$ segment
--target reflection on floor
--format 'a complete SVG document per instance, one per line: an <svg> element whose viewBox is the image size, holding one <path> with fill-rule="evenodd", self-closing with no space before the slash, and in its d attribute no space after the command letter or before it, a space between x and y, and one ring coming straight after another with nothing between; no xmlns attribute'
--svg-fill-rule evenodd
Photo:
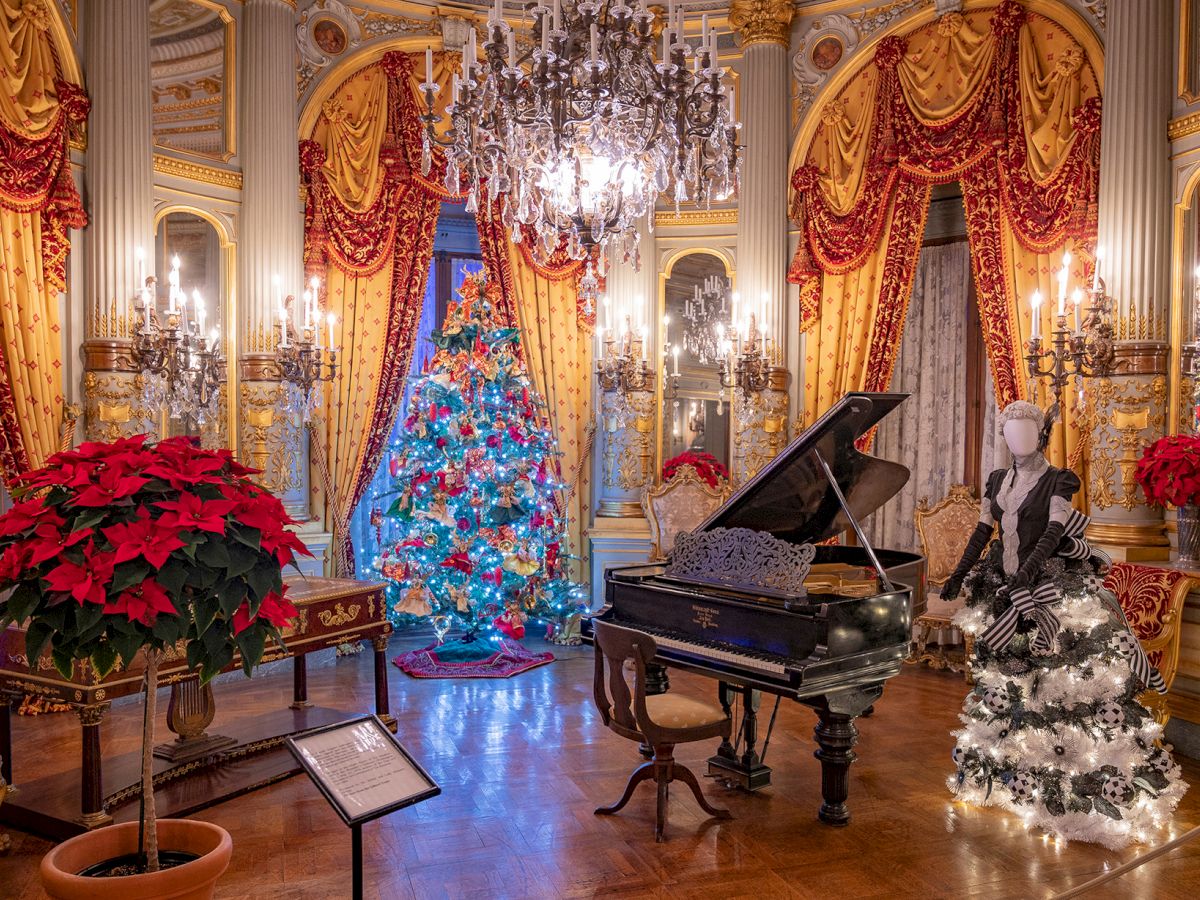
<svg viewBox="0 0 1200 900"><path fill-rule="evenodd" d="M591 649L553 648L560 660L507 681L418 681L391 670L392 704L402 741L443 787L442 796L364 827L367 897L466 898L625 896L687 898L715 897L1006 898L1050 897L1138 854L1136 849L1115 854L1086 844L1055 845L1000 813L951 804L943 783L950 766L950 731L966 687L960 676L909 667L889 684L873 718L862 722L858 761L851 771L851 826L838 830L818 824L819 764L812 758L814 713L792 702L782 704L766 761L774 768L774 785L757 795L736 794L708 782L706 790L736 817L728 823L706 820L685 792L673 791L666 844L653 840L654 791L647 787L616 817L595 817L593 808L616 799L638 760L635 747L601 726L591 698ZM219 897L330 898L349 897L350 834L309 781L299 777L200 813L231 831L235 846L232 867L219 884ZM79 724L72 714L14 720L16 779L36 777L77 765ZM1127 875L1095 897L1191 898L1200 879L1200 840ZM371 654L336 660L331 651L310 656L309 695L316 704L353 696L363 711L372 709ZM229 677L217 687L219 717L249 716L290 702L291 673L287 663L265 667L251 682ZM36 866L48 843L14 832L13 850L0 860L0 897L41 898ZM140 726L137 704L122 703L112 713L104 745L106 755L136 750ZM1185 776L1194 786L1176 815L1176 835L1200 823L1200 764L1184 759ZM673 675L675 689L698 696L710 695L713 684L695 676ZM688 744L677 755L699 773L711 748ZM416 646L415 639L395 639L394 653Z"/></svg>

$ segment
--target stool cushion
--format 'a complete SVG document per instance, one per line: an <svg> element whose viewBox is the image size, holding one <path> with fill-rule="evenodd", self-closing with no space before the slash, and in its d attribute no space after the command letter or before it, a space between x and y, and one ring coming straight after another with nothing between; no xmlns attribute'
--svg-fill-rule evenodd
<svg viewBox="0 0 1200 900"><path fill-rule="evenodd" d="M720 722L726 719L724 711L717 705L677 694L665 693L646 697L646 707L651 719L655 724L669 728L688 728L702 726Z"/></svg>

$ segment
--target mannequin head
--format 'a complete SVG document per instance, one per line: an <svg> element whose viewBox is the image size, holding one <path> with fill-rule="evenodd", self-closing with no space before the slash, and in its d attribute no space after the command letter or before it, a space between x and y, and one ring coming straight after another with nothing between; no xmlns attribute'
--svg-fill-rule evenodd
<svg viewBox="0 0 1200 900"><path fill-rule="evenodd" d="M1041 410L1033 404L1025 401L1015 401L1004 408L999 417L999 422L1006 444L1014 457L1025 457L1041 449L1041 436L1044 420Z"/></svg>

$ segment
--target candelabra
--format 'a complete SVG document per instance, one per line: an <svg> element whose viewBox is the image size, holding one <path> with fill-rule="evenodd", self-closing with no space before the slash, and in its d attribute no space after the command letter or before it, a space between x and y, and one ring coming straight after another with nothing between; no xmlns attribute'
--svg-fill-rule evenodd
<svg viewBox="0 0 1200 900"><path fill-rule="evenodd" d="M1029 375L1034 379L1047 378L1057 406L1061 411L1064 388L1071 378L1104 377L1111 375L1116 368L1114 333L1111 317L1111 305L1103 279L1096 275L1090 295L1091 303L1085 314L1081 310L1083 295L1077 288L1073 293L1074 329L1067 328L1066 287L1069 275L1070 254L1065 252L1059 276L1059 290L1058 307L1049 347L1043 350L1040 323L1040 292L1034 293L1031 338L1027 341L1025 358Z"/></svg>
<svg viewBox="0 0 1200 900"><path fill-rule="evenodd" d="M597 377L602 390L608 392L617 391L627 396L631 393L653 390L654 375L645 358L645 330L635 331L626 316L625 332L616 339L610 334L606 337L602 336L602 351L597 364Z"/></svg>
<svg viewBox="0 0 1200 900"><path fill-rule="evenodd" d="M756 316L751 313L747 325L742 328L741 335L736 327L730 329L728 339L723 328L718 327L718 337L726 352L720 357L718 372L721 386L731 390L731 395L739 391L745 394L760 393L768 387L771 364L768 340L759 330Z"/></svg>
<svg viewBox="0 0 1200 900"><path fill-rule="evenodd" d="M320 405L323 391L319 389L323 384L332 382L337 374L337 349L334 343L335 316L331 313L326 316L328 345L323 347L320 340L319 281L314 276L303 296L303 326L297 335L293 326L290 312L294 304L294 296L289 294L279 311L280 323L280 338L276 346L276 364L286 388L279 404L283 412L290 415L301 414L305 423L309 422L313 413Z"/></svg>
<svg viewBox="0 0 1200 900"><path fill-rule="evenodd" d="M187 314L187 296L180 287L180 260L175 256L169 276L169 306L165 314L165 326L160 320L155 301L157 279L152 275L145 278L140 293L141 322L134 336L131 359L142 374L144 400L149 407L166 407L171 418L202 427L218 414L220 389L225 380L225 365L218 331L214 328L205 336L206 312L204 302L198 291L193 291L194 313L190 323ZM139 276L142 261L138 253Z"/></svg>

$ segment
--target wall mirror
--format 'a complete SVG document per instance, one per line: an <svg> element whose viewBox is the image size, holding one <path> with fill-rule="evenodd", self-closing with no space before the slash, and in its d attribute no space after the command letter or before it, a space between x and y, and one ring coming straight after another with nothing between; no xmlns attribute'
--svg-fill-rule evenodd
<svg viewBox="0 0 1200 900"><path fill-rule="evenodd" d="M730 447L730 413L728 403L722 399L718 365L720 328L728 326L731 306L732 280L724 259L711 251L697 250L676 258L661 276L661 305L664 315L665 341L679 350L676 398L663 397L659 464L685 451L706 451L728 467Z"/></svg>
<svg viewBox="0 0 1200 900"><path fill-rule="evenodd" d="M1175 245L1173 249L1173 299L1171 344L1176 376L1171 396L1173 429L1182 433L1195 432L1200 414L1200 381L1194 373L1200 373L1200 170L1195 170L1188 181L1175 208Z"/></svg>
<svg viewBox="0 0 1200 900"><path fill-rule="evenodd" d="M219 160L229 160L234 154L234 99L235 46L234 21L227 9L212 0L150 0L151 83L154 143L160 147Z"/></svg>
<svg viewBox="0 0 1200 900"><path fill-rule="evenodd" d="M228 324L232 319L229 308L233 267L228 257L233 245L224 239L213 222L194 212L175 210L161 214L157 222L153 271L157 277L156 306L160 321L165 321L169 302L169 274L177 260L180 287L187 299L180 313L190 327L203 319L205 333L223 335L226 361L231 365L231 343L228 338ZM221 415L202 429L190 420L174 418L164 413L163 434L170 436L187 434L199 436L205 446L229 446L228 398L223 396ZM227 392L232 373L227 371L225 389Z"/></svg>

